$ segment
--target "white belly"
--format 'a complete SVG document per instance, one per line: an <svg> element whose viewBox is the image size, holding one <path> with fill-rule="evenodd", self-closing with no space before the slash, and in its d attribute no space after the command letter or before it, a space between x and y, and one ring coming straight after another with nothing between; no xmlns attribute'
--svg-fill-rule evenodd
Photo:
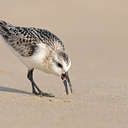
<svg viewBox="0 0 128 128"><path fill-rule="evenodd" d="M47 55L48 54L48 50L45 44L42 43L38 44L39 48L36 52L36 53L29 57L24 57L22 56L10 46L7 44L9 43L5 42L5 40L3 40L7 46L8 47L10 47L9 48L13 53L13 54L17 56L20 60L28 69L32 69L33 68L41 70L45 72L49 72L47 68L46 69L46 65L44 65L43 61Z"/></svg>

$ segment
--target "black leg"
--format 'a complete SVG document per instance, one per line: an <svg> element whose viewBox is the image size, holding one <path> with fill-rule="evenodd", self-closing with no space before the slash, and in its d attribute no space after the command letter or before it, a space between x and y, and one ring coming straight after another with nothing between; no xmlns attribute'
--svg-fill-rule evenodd
<svg viewBox="0 0 128 128"><path fill-rule="evenodd" d="M27 77L30 81L32 86L32 91L35 95L40 95L40 96L55 97L52 94L45 93L41 91L35 83L33 79L33 71L34 71L34 69L32 69L28 71ZM36 91L36 90L38 90ZM37 92L38 91L38 92Z"/></svg>
<svg viewBox="0 0 128 128"><path fill-rule="evenodd" d="M34 84L35 84L33 80L33 73L34 69L32 69L28 71L27 77L30 81L32 86L32 91L34 94L38 94L37 93L35 89Z"/></svg>

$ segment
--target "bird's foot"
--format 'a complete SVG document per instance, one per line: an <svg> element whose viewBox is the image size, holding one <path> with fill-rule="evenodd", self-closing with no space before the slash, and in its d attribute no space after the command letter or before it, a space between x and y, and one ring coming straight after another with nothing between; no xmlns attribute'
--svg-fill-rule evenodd
<svg viewBox="0 0 128 128"><path fill-rule="evenodd" d="M42 92L38 95L48 97L56 97L52 94L50 93L46 93Z"/></svg>
<svg viewBox="0 0 128 128"><path fill-rule="evenodd" d="M33 91L34 94L41 97L45 96L46 97L55 97L53 94L49 93L45 93L41 91L39 92Z"/></svg>

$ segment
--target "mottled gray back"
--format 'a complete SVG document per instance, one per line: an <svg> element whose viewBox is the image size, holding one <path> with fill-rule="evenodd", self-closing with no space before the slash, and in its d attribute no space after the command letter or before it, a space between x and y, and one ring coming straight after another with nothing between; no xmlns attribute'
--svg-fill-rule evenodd
<svg viewBox="0 0 128 128"><path fill-rule="evenodd" d="M38 45L39 43L43 43L47 45L53 49L54 50L64 50L64 46L62 42L58 37L47 30L37 28L29 27L31 28L23 27L19 27L11 25L3 21L0 21L0 33L3 37L8 43L11 47L12 47L22 56L27 57L33 55L36 50L38 49Z"/></svg>

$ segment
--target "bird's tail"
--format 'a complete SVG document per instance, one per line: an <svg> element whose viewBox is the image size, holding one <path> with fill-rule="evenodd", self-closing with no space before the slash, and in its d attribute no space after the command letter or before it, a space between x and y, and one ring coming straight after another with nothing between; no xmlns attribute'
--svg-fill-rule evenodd
<svg viewBox="0 0 128 128"><path fill-rule="evenodd" d="M8 24L4 21L0 20L0 35L5 36L10 34L8 27Z"/></svg>

